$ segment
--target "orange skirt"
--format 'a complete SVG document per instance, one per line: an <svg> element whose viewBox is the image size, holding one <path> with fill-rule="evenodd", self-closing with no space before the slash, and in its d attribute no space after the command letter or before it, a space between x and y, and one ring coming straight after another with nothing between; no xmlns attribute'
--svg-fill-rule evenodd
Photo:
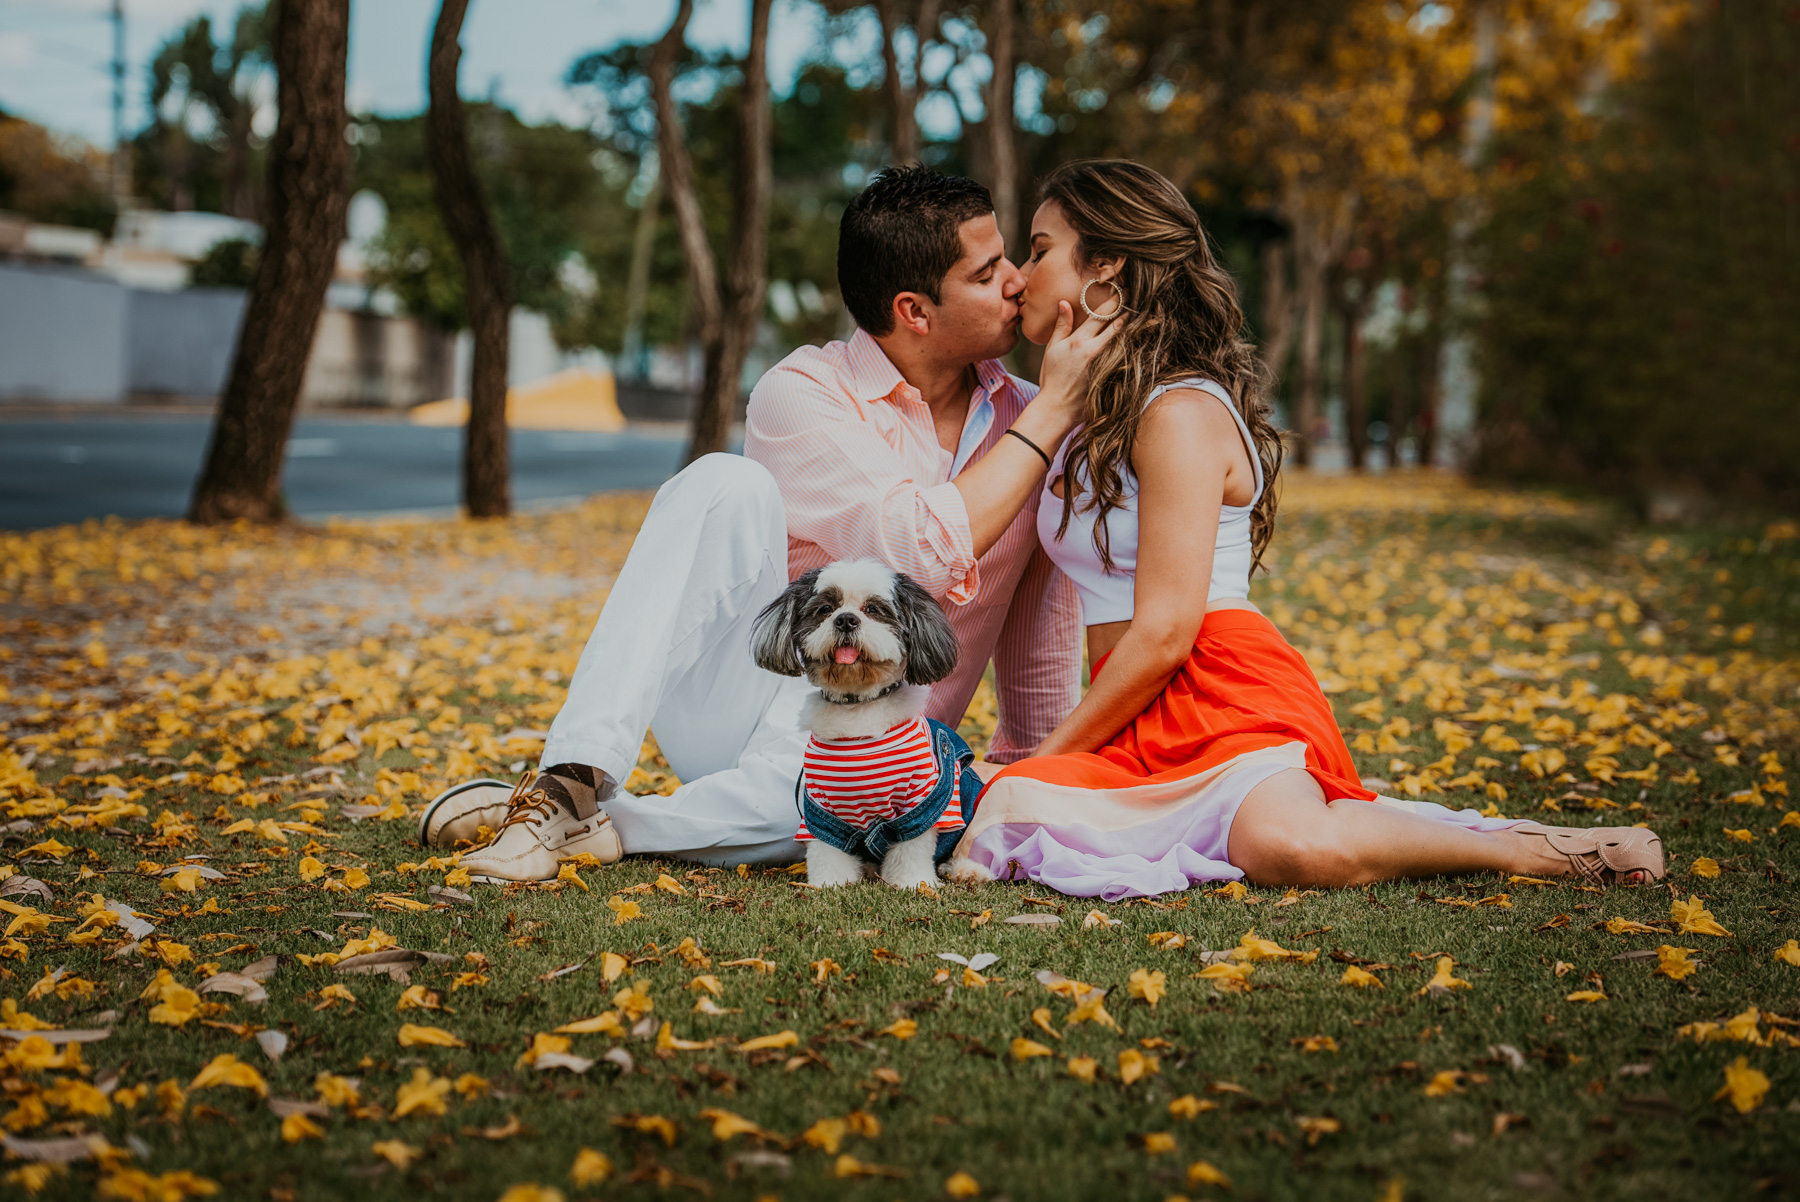
<svg viewBox="0 0 1800 1202"><path fill-rule="evenodd" d="M1308 664L1266 617L1252 610L1225 609L1207 613L1187 661L1145 710L1098 751L1027 758L1006 767L988 783L1016 777L1082 789L1113 790L1178 781L1216 769L1245 754L1294 743L1305 745L1305 767L1318 781L1329 799L1375 800L1377 795L1364 787L1328 702ZM1107 658L1103 657L1091 670L1097 677Z"/></svg>

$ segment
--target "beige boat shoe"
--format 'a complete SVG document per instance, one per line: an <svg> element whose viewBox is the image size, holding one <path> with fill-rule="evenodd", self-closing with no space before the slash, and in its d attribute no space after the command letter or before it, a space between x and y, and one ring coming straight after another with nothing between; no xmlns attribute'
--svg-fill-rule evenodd
<svg viewBox="0 0 1800 1202"><path fill-rule="evenodd" d="M616 862L624 854L621 842L609 816L599 806L599 801L611 797L618 787L606 773L583 766L560 765L553 771L522 776L494 840L463 855L459 863L476 882L503 883L553 880L563 860L587 854L604 864Z"/></svg>
<svg viewBox="0 0 1800 1202"><path fill-rule="evenodd" d="M458 844L477 844L498 831L505 819L515 791L513 785L493 778L482 778L463 782L443 791L428 804L419 822L418 841L422 847L434 850L454 851ZM484 826L489 835L481 834Z"/></svg>

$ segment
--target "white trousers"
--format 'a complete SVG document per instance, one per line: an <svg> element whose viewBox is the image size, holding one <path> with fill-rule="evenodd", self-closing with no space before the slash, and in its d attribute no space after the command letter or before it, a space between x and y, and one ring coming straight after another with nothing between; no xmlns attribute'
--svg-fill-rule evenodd
<svg viewBox="0 0 1800 1202"><path fill-rule="evenodd" d="M750 653L750 623L788 584L786 523L778 486L766 467L737 455L707 454L660 488L575 668L564 706L550 728L541 764L583 763L602 769L622 784L635 768L647 727L683 784L670 796L619 794L605 804L627 853L668 855L718 865L791 862L801 858L795 796L806 738L798 714L811 685L757 668Z"/></svg>

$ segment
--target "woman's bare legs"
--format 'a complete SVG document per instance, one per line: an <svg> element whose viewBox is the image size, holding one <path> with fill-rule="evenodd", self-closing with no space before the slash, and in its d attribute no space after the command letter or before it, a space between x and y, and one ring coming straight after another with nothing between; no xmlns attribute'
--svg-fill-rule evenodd
<svg viewBox="0 0 1800 1202"><path fill-rule="evenodd" d="M1249 793L1234 819L1228 841L1228 857L1253 884L1333 887L1490 870L1544 876L1566 876L1572 869L1567 857L1553 852L1542 837L1509 831L1477 832L1380 804L1347 799L1327 800L1315 777L1297 768L1274 775Z"/></svg>

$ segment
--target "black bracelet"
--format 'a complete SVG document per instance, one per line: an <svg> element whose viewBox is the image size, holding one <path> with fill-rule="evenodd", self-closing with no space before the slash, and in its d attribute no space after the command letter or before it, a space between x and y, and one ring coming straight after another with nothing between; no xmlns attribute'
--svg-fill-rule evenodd
<svg viewBox="0 0 1800 1202"><path fill-rule="evenodd" d="M1042 458L1048 471L1051 466L1051 459L1042 448L1030 439L1015 429L1009 427L1004 433L1017 438Z"/></svg>

